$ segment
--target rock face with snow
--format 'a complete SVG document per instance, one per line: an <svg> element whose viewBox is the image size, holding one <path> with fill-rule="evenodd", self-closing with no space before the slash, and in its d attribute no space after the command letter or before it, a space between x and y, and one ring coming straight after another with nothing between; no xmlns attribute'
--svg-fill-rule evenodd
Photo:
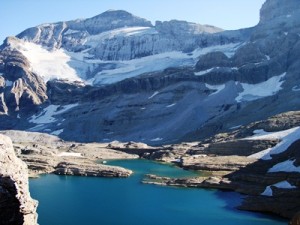
<svg viewBox="0 0 300 225"><path fill-rule="evenodd" d="M164 143L199 140L244 124L263 119L281 112L300 109L300 80L298 73L300 66L300 39L298 32L299 20L294 20L298 6L291 0L285 5L277 0L267 0L261 11L261 21L256 27L235 31L223 31L219 28L175 20L164 22L157 22L153 26L149 21L134 16L124 11L109 11L89 19L42 25L26 30L2 46L0 72L5 81L0 82L0 108L6 119L0 121L0 127L8 129L17 128L56 134L65 139L87 142L94 141L102 142L115 140L143 142L154 145ZM17 60L16 55L22 60L21 72L5 69L9 63L3 60L7 51L14 52L7 59ZM34 113L22 109L26 105L33 106ZM281 22L294 25L282 28ZM20 113L13 113L17 107L21 108ZM274 5L279 10L273 11ZM34 79L38 82L28 82Z"/></svg>
<svg viewBox="0 0 300 225"><path fill-rule="evenodd" d="M0 135L0 195L1 199L0 208L0 218L1 224L28 225L33 225L37 224L37 214L36 212L37 202L31 198L28 188L28 172L26 164L16 157L12 144L11 140L7 137L3 135Z"/></svg>
<svg viewBox="0 0 300 225"><path fill-rule="evenodd" d="M240 192L245 193L250 195L239 208L247 210L275 213L285 217L292 218L294 214L300 210L299 199L300 195L299 182L299 175L300 171L299 162L300 156L298 151L300 142L299 121L300 123L299 111L293 111L274 116L265 120L252 123L244 127L237 128L236 130L229 133L219 134L204 142L209 145L207 151L214 150L216 146L221 146L216 153L220 155L228 154L227 146L233 143L248 143L241 148L245 151L235 151L230 154L246 154L247 158L258 160L226 176L233 184L232 188ZM263 143L271 146L264 146L260 149L256 149ZM259 150L254 154L255 149Z"/></svg>
<svg viewBox="0 0 300 225"><path fill-rule="evenodd" d="M46 86L44 82L40 76L36 74L31 71L30 65L26 57L13 47L18 40L10 36L1 47L1 55L0 57L3 64L4 65L2 69L0 78L1 82L1 114L7 114L9 110L13 113L19 111L20 107L25 109L29 109L33 106L41 104L47 100L46 90Z"/></svg>
<svg viewBox="0 0 300 225"><path fill-rule="evenodd" d="M190 169L210 172L208 177L203 176L195 178L176 179L155 177L149 177L151 183L175 186L209 188L216 188L228 190L233 190L248 195L245 200L239 208L245 210L273 213L280 215L284 217L291 218L300 210L299 200L300 196L300 163L299 145L300 147L299 111L294 111L275 116L261 121L237 128L231 132L218 134L202 142L184 143L168 146L164 146L160 151L143 155L147 157L166 162L175 162L175 164L185 169Z"/></svg>
<svg viewBox="0 0 300 225"><path fill-rule="evenodd" d="M134 16L126 11L118 10L114 11L110 10L89 19L64 22L53 24L46 24L27 29L17 36L19 38L39 44L49 48L63 48L69 51L74 52L86 50L94 58L104 60L127 60L146 56L168 51L194 49L197 45L196 40L204 37L206 33L215 33L223 30L212 26L206 26L190 23L183 21L157 22L154 26L147 20Z"/></svg>

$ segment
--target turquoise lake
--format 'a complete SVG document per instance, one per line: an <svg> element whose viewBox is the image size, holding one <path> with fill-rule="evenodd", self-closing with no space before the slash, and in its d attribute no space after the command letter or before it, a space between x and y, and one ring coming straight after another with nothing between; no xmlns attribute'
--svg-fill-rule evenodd
<svg viewBox="0 0 300 225"><path fill-rule="evenodd" d="M158 175L175 177L182 176L190 176L195 175L193 172L185 171L175 167L144 160L120 160L108 162L111 165L118 165L133 170L135 174L128 178L104 178L45 175L38 179L30 179L30 189L32 197L39 201L38 213L39 217L38 221L40 225L155 225L250 225L288 225L287 221L274 217L261 214L239 211L233 208L241 202L242 196L237 193L203 189L183 188L168 187L143 184L141 182L145 174L149 173Z"/></svg>

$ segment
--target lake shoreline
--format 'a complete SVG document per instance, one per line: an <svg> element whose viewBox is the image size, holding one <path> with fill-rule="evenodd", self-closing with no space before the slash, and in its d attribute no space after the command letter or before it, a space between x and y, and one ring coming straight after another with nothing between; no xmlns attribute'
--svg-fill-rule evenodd
<svg viewBox="0 0 300 225"><path fill-rule="evenodd" d="M131 224L136 224L145 221L145 218L149 218L149 214L160 215L159 217L152 217L151 221L145 222L147 224L158 224L165 223L167 218L174 224L182 224L184 220L189 224L199 224L193 219L197 218L203 221L212 221L216 224L224 224L224 221L219 221L216 216L210 217L211 213L218 216L228 219L228 224L232 224L236 219L240 220L243 218L243 224L285 224L286 220L262 214L254 214L240 211L235 209L235 204L241 201L239 194L231 192L221 192L215 189L213 190L194 188L182 188L162 187L154 185L142 185L141 182L148 172L171 177L177 176L182 177L190 177L196 174L192 171L182 170L171 165L163 164L148 160L138 159L136 160L119 160L107 161L108 164L115 166L120 166L134 171L133 175L125 179L109 179L87 177L61 176L45 175L38 179L31 180L37 185L55 187L59 193L62 191L67 199L73 196L69 192L74 193L79 184L85 186L80 189L82 191L89 187L89 189L84 199L89 199L91 194L93 199L97 204L99 208L99 200L106 202L105 208L98 209L102 212L107 210L107 208L113 207L115 212L121 206L122 212L127 220L131 220ZM129 224L129 222L111 222L116 219L103 214L106 222L111 221L106 224ZM131 216L143 214L138 221L127 214L127 210L136 212ZM190 218L189 220L184 214L178 214L177 210L184 210ZM116 201L115 197L120 205L108 206L112 203ZM40 200L44 208L46 203L43 200L43 193ZM60 189L60 182L63 187L68 187L68 189ZM32 195L39 200L35 192L36 188ZM154 214L158 207L163 207L158 212ZM76 185L70 186L72 181L76 182ZM205 213L206 208L213 211ZM108 198L110 203L104 200L103 198ZM176 211L170 210L172 208L178 208ZM96 194L91 190L96 189ZM77 203L75 197L75 201L72 205ZM46 210L41 210L47 214ZM215 205L214 201L219 202ZM168 207L164 208L167 203ZM206 204L202 204L203 200ZM113 193L108 193L113 190ZM44 192L39 188L42 193ZM61 202L62 205L66 204Z"/></svg>
<svg viewBox="0 0 300 225"><path fill-rule="evenodd" d="M257 211L265 213L272 213L287 218L292 218L296 212L289 210L281 201L286 199L285 197L280 199L267 197L260 195L269 183L275 183L285 178L285 174L276 174L276 176L267 176L256 169L259 168L265 168L265 165L261 166L259 161L245 156L221 156L213 154L204 154L207 147L203 147L198 143L185 143L167 146L156 147L152 147L142 143L129 142L125 143L116 142L108 143L85 143L67 142L50 135L17 131L10 131L9 136L12 138L15 150L20 158L27 164L31 175L45 174L54 173L64 175L115 177L127 177L131 175L132 171L118 167L112 167L105 164L100 164L96 162L100 160L106 161L114 159L129 159L144 158L150 160L172 164L186 170L193 170L205 172L203 175L195 179L167 179L164 185L188 187L209 188L232 190L249 196L244 202L240 208L244 210ZM292 198L291 207L296 203ZM39 140L38 144L34 140L38 138ZM254 174L252 167L257 170ZM262 200L267 203L261 204Z"/></svg>

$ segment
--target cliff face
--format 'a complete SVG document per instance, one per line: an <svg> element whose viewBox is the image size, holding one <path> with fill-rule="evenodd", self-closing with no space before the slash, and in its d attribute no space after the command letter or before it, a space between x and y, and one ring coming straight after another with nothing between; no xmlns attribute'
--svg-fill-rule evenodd
<svg viewBox="0 0 300 225"><path fill-rule="evenodd" d="M288 18L292 16L295 12L299 12L299 1L295 0L286 0L283 5L281 0L267 0L263 5L260 11L260 23L265 23L280 17L286 17Z"/></svg>
<svg viewBox="0 0 300 225"><path fill-rule="evenodd" d="M28 188L28 179L27 168L26 164L16 157L14 151L11 140L7 136L0 135L0 200L0 225L33 225L37 224L37 215L36 211L37 205L37 201L33 200L30 196Z"/></svg>
<svg viewBox="0 0 300 225"><path fill-rule="evenodd" d="M222 31L222 29L213 26L203 25L181 21L156 22L154 27L150 21L135 16L125 11L119 10L115 11L107 11L101 14L91 18L83 20L77 20L62 22L51 24L45 24L30 28L21 33L16 37L52 49L57 49L61 48L74 53L83 51L89 54L88 58L107 60L129 60L171 51L192 51L199 47L217 44L235 42L225 35L214 37L211 35ZM235 36L238 40L240 35Z"/></svg>
<svg viewBox="0 0 300 225"><path fill-rule="evenodd" d="M6 114L10 113L17 112L22 108L30 109L34 106L41 104L47 100L46 89L46 85L42 78L36 74L31 71L30 64L24 55L16 49L13 48L17 41L16 38L11 37L6 39L5 43L1 46L0 53L1 51L0 60L0 76L0 114Z"/></svg>

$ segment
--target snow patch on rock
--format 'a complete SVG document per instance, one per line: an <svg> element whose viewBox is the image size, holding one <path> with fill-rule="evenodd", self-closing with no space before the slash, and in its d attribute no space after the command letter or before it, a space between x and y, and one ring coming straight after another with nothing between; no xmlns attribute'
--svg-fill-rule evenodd
<svg viewBox="0 0 300 225"><path fill-rule="evenodd" d="M20 41L18 45L13 46L18 49L29 61L31 66L32 71L42 77L45 82L54 79L66 79L72 81L81 81L81 79L77 73L75 69L74 69L68 64L71 60L71 58L64 50L60 49L48 50L39 45L32 43L24 41Z"/></svg>
<svg viewBox="0 0 300 225"><path fill-rule="evenodd" d="M51 123L56 121L56 118L55 120L54 116L65 112L77 106L78 106L77 102L76 104L72 104L66 105L62 107L59 105L50 105L47 107L43 109L43 111L36 115L34 115L29 118L29 122L37 124L46 124Z"/></svg>
<svg viewBox="0 0 300 225"><path fill-rule="evenodd" d="M152 99L153 98L160 93L156 91L157 92L155 92L147 99Z"/></svg>
<svg viewBox="0 0 300 225"><path fill-rule="evenodd" d="M281 87L284 82L283 78L285 77L286 73L284 73L278 76L275 76L267 80L267 81L256 84L253 84L241 83L243 90L238 96L235 100L238 102L247 101L251 101L265 97L271 96L275 94L283 88Z"/></svg>
<svg viewBox="0 0 300 225"><path fill-rule="evenodd" d="M176 105L176 103L172 103L174 104L167 105L166 108L170 108Z"/></svg>
<svg viewBox="0 0 300 225"><path fill-rule="evenodd" d="M217 94L222 91L225 87L226 86L225 84L219 85L213 85L205 84L206 87L211 90L215 91L214 93L210 94L210 96L213 95Z"/></svg>
<svg viewBox="0 0 300 225"><path fill-rule="evenodd" d="M295 172L300 173L300 166L298 167L297 168L294 164L296 160L289 160L282 162L275 165L267 171L270 173L281 172Z"/></svg>
<svg viewBox="0 0 300 225"><path fill-rule="evenodd" d="M287 150L289 146L297 140L300 139L300 127L296 127L294 128L278 132L266 132L261 130L257 131L259 133L247 139L250 140L269 140L280 139L281 141L275 146L249 156L247 157L252 158L260 159L267 160L268 160L272 159L272 155L281 153Z"/></svg>
<svg viewBox="0 0 300 225"><path fill-rule="evenodd" d="M63 153L59 153L58 156L63 157L82 157L81 153L66 152L61 152Z"/></svg>
<svg viewBox="0 0 300 225"><path fill-rule="evenodd" d="M153 142L157 142L163 140L163 138L158 138L160 137L153 139L150 140Z"/></svg>
<svg viewBox="0 0 300 225"><path fill-rule="evenodd" d="M51 133L53 135L59 136L57 135L61 134L64 130L65 129L60 129L58 130L57 130Z"/></svg>
<svg viewBox="0 0 300 225"><path fill-rule="evenodd" d="M273 196L273 192L271 186L276 187L282 189L294 189L298 187L292 185L287 181L283 181L278 183L277 183L266 187L266 188L263 193L260 194L263 196L271 196L269 197Z"/></svg>

